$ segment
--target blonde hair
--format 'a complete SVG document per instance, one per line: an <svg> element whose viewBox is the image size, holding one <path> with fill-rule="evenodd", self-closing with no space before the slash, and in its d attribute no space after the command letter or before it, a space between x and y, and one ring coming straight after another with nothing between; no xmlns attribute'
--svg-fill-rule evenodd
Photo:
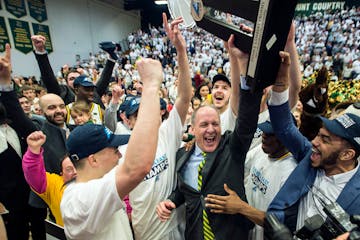
<svg viewBox="0 0 360 240"><path fill-rule="evenodd" d="M91 109L89 104L84 101L77 101L73 103L71 108L70 111L70 115L72 112L79 113L77 114L82 113L87 113L90 117L91 115Z"/></svg>

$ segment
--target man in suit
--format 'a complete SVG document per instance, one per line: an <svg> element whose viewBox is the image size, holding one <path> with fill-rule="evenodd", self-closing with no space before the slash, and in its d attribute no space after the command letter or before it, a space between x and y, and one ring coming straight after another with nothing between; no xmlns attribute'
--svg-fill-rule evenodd
<svg viewBox="0 0 360 240"><path fill-rule="evenodd" d="M36 130L35 124L25 114L17 98L13 83L11 81L11 72L10 45L6 43L5 55L0 57L0 162L2 166L0 173L0 180L2 183L0 190L0 201L9 209L10 213L4 216L4 220L8 235L8 239L29 239L29 222L31 222L31 234L33 239L46 239L44 219L47 213L46 209L42 209L37 206L32 204L28 204L30 190L25 180L21 166L21 161L22 155L26 150L27 146L25 140L31 132Z"/></svg>
<svg viewBox="0 0 360 240"><path fill-rule="evenodd" d="M256 129L260 103L262 95L262 91L256 91L252 94L245 82L245 78L241 77L241 82L240 101L235 128L233 132L228 131L221 135L220 115L215 106L202 106L194 112L192 120L192 126L196 141L194 145L190 151L186 152L184 148L180 149L177 154L177 164L176 169L178 177L178 189L172 193L168 200L162 202L158 205L157 210L160 219L164 221L170 218L172 209L178 207L185 202L186 210L186 226L185 239L247 239L248 232L252 225L247 219L240 215L224 215L211 213L205 206L204 198L210 193L222 195L225 195L224 183L226 183L234 189L245 202L246 200L243 179L245 157ZM233 35L229 42L229 48L237 50L237 61L247 61L247 57L233 46ZM240 69L244 73L246 69ZM236 66L244 66L240 64Z"/></svg>
<svg viewBox="0 0 360 240"><path fill-rule="evenodd" d="M274 86L272 95L268 103L272 125L276 135L300 163L294 170L269 206L267 212L275 214L279 220L287 225L291 230L300 229L304 224L304 220L317 214L326 217L325 213L320 209L321 205L312 192L320 189L330 201L336 202L350 215L360 214L360 190L359 186L360 174L358 160L360 153L360 117L354 114L348 113L341 115L332 121L321 117L323 125L312 142L302 135L296 127L292 119L288 102L288 77L278 78ZM265 213L250 206L239 198L236 193L228 189L229 196L212 196L206 199L212 211L217 213L242 214L258 225L264 225ZM290 64L288 56L283 63ZM284 76L289 76L285 72Z"/></svg>

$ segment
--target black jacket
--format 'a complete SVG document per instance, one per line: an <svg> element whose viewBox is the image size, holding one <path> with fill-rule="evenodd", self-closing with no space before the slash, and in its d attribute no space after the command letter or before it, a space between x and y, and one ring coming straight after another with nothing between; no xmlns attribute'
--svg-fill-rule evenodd
<svg viewBox="0 0 360 240"><path fill-rule="evenodd" d="M203 234L202 211L205 207L204 197L208 194L227 195L224 189L224 183L227 183L230 188L237 192L240 198L246 201L244 185L244 164L247 152L250 146L255 131L257 127L257 122L261 97L261 93L252 93L241 90L240 99L239 112L234 132L226 131L222 137L218 147L213 153L207 153L206 162L202 172L202 187L201 191L196 190L185 183L180 173L182 168L189 159L193 152L195 147L191 151L187 152L183 148L178 151L177 156L177 164L176 169L178 177L178 188L169 198L178 206L185 201L186 207L186 226L185 239L203 239ZM217 240L234 239L247 239L249 229L253 227L252 223L244 217L240 215L214 214L207 211L211 227Z"/></svg>
<svg viewBox="0 0 360 240"><path fill-rule="evenodd" d="M53 93L59 95L64 101L66 105L75 101L75 94L69 86L65 85L60 85L57 80L54 74L48 58L48 54L38 54L34 52L41 73L41 77L43 82L47 89L48 93ZM105 108L101 100L101 96L105 93L111 78L112 73L115 63L115 62L107 59L105 67L102 72L99 80L96 85L96 90L94 96L94 102L100 105L104 110Z"/></svg>
<svg viewBox="0 0 360 240"><path fill-rule="evenodd" d="M62 129L54 125L47 121L45 121L42 126L40 130L42 130L47 137L45 144L43 145L44 151L44 157L45 167L47 172L60 174L61 169L60 166L60 162L64 157L67 153L65 146L66 137L65 136L65 130ZM12 122L13 127L19 135L20 140L26 143L26 139L29 134L37 130L39 130L35 124L26 116L21 107L17 98L15 90L10 92L0 92L0 101L2 101L6 109L8 117ZM29 201L30 205L36 207L47 207L44 201L40 198L34 194L31 194ZM23 151L23 154L26 150L26 147Z"/></svg>

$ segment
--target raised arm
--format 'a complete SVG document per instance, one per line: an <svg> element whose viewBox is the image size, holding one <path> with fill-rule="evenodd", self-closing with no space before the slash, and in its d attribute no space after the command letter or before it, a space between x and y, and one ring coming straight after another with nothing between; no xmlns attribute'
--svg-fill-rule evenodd
<svg viewBox="0 0 360 240"><path fill-rule="evenodd" d="M295 23L293 22L290 29L285 47L285 51L289 53L290 55L290 59L291 63L290 68L290 73L289 94L289 105L291 109L296 105L298 100L299 100L299 93L301 89L301 84L302 78L300 69L300 65L299 58L295 42Z"/></svg>
<svg viewBox="0 0 360 240"><path fill-rule="evenodd" d="M279 73L275 83L272 89L271 97L268 103L269 109L270 117L274 131L276 135L279 139L294 156L295 159L302 159L308 148L311 148L311 144L298 130L293 122L290 110L288 101L289 97L289 83L291 63L289 53L281 52L280 54L284 61L282 65L283 67Z"/></svg>
<svg viewBox="0 0 360 240"><path fill-rule="evenodd" d="M47 53L45 47L46 39L44 36L40 35L33 35L31 38L35 49L34 52L41 74L41 78L47 89L48 93L53 93L58 95L61 96L61 89L54 74L53 70L50 64Z"/></svg>
<svg viewBox="0 0 360 240"><path fill-rule="evenodd" d="M23 157L22 166L24 173L25 178L30 187L36 192L40 194L46 192L47 183L45 165L44 167L43 152L42 146L46 140L46 136L40 131L35 131L28 136L26 140L27 140L28 148L26 152Z"/></svg>
<svg viewBox="0 0 360 240"><path fill-rule="evenodd" d="M191 92L192 88L191 83L190 67L189 66L186 48L186 43L184 39L179 30L178 26L183 20L182 18L178 18L171 22L170 27L168 23L166 13L163 13L163 22L164 26L167 36L175 47L176 48L178 61L179 73L178 80L179 78L178 93L177 98L175 102L175 106L178 112L183 125L184 124L189 106L191 99Z"/></svg>
<svg viewBox="0 0 360 240"><path fill-rule="evenodd" d="M154 160L155 156L158 139L158 132L160 124L160 101L158 92L163 78L162 67L160 62L152 59L143 59L136 62L140 76L140 77L144 85L137 120L129 141L127 151L126 151L124 163L117 168L116 173L116 183L118 192L120 197L123 198L143 180L145 176L150 170ZM141 151L139 151L139 146L141 147Z"/></svg>
<svg viewBox="0 0 360 240"><path fill-rule="evenodd" d="M230 142L232 154L241 162L245 162L245 157L249 148L255 132L256 131L261 99L262 97L262 91L251 92L245 81L245 75L238 78L240 82L241 79L241 84L236 87L241 88L237 97L238 101L237 105L238 107L238 111L235 128ZM238 63L235 67L237 67L239 72L243 72L244 67L246 67L248 60L249 55L244 53L234 46L233 41L233 36L231 36L228 43L230 52L233 52L233 58L236 58ZM232 86L233 89L235 86Z"/></svg>
<svg viewBox="0 0 360 240"><path fill-rule="evenodd" d="M106 108L104 118L104 123L107 128L114 132L116 131L117 119L117 111L121 102L121 96L123 96L124 92L124 90L119 86L115 86L112 91L112 97L108 107Z"/></svg>
<svg viewBox="0 0 360 240"><path fill-rule="evenodd" d="M248 91L243 89L246 87L242 85L241 96L237 125L235 129L237 136L233 137L233 140L241 139L235 144L231 143L235 153L237 147L242 151L237 154L237 157L245 158L247 150L250 144L254 132L257 125L257 117L255 112L259 110L259 108L262 92L252 94ZM240 198L235 191L231 190L225 183L224 188L228 195L226 196L222 196L210 194L205 199L207 203L206 206L210 208L212 212L216 213L235 214L242 214L251 221L259 225L263 225L265 217L265 212L264 212L252 207ZM282 52L281 51L280 56L282 60L274 86L275 91L282 91L287 88L289 73L290 58L288 53Z"/></svg>
<svg viewBox="0 0 360 240"><path fill-rule="evenodd" d="M240 84L240 77L246 75L246 72L248 60L248 56L235 47L234 42L234 35L232 34L229 39L228 42L225 42L225 47L228 51L229 55L230 67L230 73L232 92L230 98L230 106L232 110L232 111L236 116L238 113L239 104Z"/></svg>
<svg viewBox="0 0 360 240"><path fill-rule="evenodd" d="M31 120L31 119L26 116L19 102L15 92L13 84L11 81L11 52L10 45L6 43L5 50L5 55L0 58L0 89L1 87L0 96L0 100L5 107L8 117L12 122L12 126L15 130L20 136L20 137L24 139L32 132L37 130L36 126Z"/></svg>
<svg viewBox="0 0 360 240"><path fill-rule="evenodd" d="M114 66L115 66L115 60L109 59L107 59L105 66L102 72L101 71L100 79L97 81L96 86L96 91L100 98L105 93L110 81Z"/></svg>

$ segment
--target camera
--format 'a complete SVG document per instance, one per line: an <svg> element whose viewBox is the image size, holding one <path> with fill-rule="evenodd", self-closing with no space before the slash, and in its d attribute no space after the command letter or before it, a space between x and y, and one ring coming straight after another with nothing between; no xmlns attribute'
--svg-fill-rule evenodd
<svg viewBox="0 0 360 240"><path fill-rule="evenodd" d="M305 220L302 228L294 232L294 237L288 228L278 220L274 214L267 214L265 220L264 227L265 239L272 240L292 239L299 238L297 239L320 240L329 240L337 238L338 236L348 232L350 233L349 240L360 239L360 215L349 216L341 206L336 202L334 202L327 198L321 191L322 190L315 188L321 195L316 193L310 189L311 193L318 199L323 208L323 212L327 215L323 217L319 214L317 214Z"/></svg>

